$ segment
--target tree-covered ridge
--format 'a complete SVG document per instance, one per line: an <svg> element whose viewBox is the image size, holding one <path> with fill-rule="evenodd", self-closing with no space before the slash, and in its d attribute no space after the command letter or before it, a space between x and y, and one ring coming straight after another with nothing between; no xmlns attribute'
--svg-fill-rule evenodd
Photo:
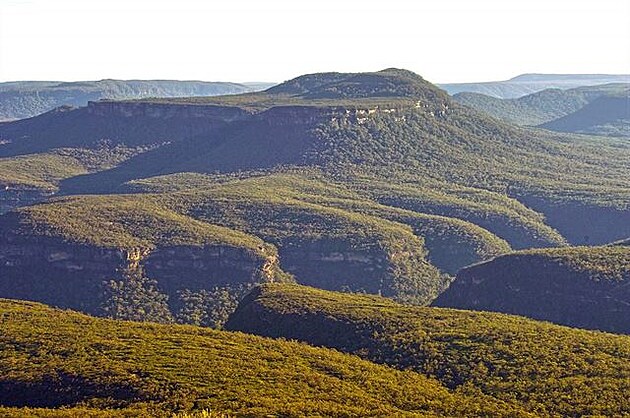
<svg viewBox="0 0 630 418"><path fill-rule="evenodd" d="M351 188L358 191L361 195L385 205L417 212L460 219L481 227L506 241L514 248L542 247L566 245L566 240L562 235L547 224L544 216L520 203L517 199L509 197L504 194L477 187L461 186L450 182L424 177L424 175L398 169L393 172L387 169L375 175L359 168L353 168L344 173L345 180ZM389 176L398 180L394 182L384 180Z"/></svg>
<svg viewBox="0 0 630 418"><path fill-rule="evenodd" d="M292 285L265 285L255 291L244 301L228 323L228 328L269 336L302 340L312 344L331 347L403 369L419 371L435 377L451 388L477 390L499 399L517 403L538 416L622 415L630 413L630 403L625 395L630 389L630 337L572 329L502 314L407 306L374 296L341 294Z"/></svg>
<svg viewBox="0 0 630 418"><path fill-rule="evenodd" d="M630 111L628 104L630 101L630 89L621 94L599 97L578 110L572 113L541 125L542 128L549 129L561 132L573 132L582 134L597 135L605 135L626 138L630 137Z"/></svg>
<svg viewBox="0 0 630 418"><path fill-rule="evenodd" d="M423 238L407 224L391 220L386 216L374 216L362 208L362 203L369 208L370 202L358 201L359 210L346 209L324 204L329 195L334 195L334 189L327 191L324 183L287 175L270 181L253 179L210 185L204 190L187 191L171 194L142 194L69 197L50 203L19 209L17 213L5 216L6 228L24 236L50 236L98 247L129 248L153 248L187 245L228 245L248 248L256 252L268 242L280 248L280 262L303 283L319 287L377 293L416 303L428 303L445 287L446 279L427 261ZM508 249L505 243L488 233L455 221L447 222L441 232L451 235L464 235L465 228L470 229L483 242L469 244L464 256L479 260L484 257L484 249L496 254ZM317 187L324 196L301 194L298 187ZM431 223L439 225L442 219L434 219L422 219L427 232ZM461 259L455 263L465 263L468 259Z"/></svg>
<svg viewBox="0 0 630 418"><path fill-rule="evenodd" d="M477 93L457 93L452 97L458 102L477 109L504 120L522 125L539 125L567 115L576 111L595 99L604 96L614 96L627 94L630 88L630 84L617 83L580 87L566 90L558 89L548 89L514 99L502 99Z"/></svg>
<svg viewBox="0 0 630 418"><path fill-rule="evenodd" d="M484 112L500 119L521 125L539 126L556 131L580 133L596 135L625 136L630 136L630 115L626 106L630 90L630 84L618 83L582 87L567 90L553 89L545 90L515 99L501 99L477 93L459 93L453 97L457 102Z"/></svg>
<svg viewBox="0 0 630 418"><path fill-rule="evenodd" d="M472 392L448 390L435 380L411 371L402 372L328 349L311 347L295 342L279 341L236 333L186 326L146 324L98 319L29 302L0 300L0 389L0 413L5 416L159 416L210 411L218 416L325 416L338 417L391 416L531 416L520 407Z"/></svg>
<svg viewBox="0 0 630 418"><path fill-rule="evenodd" d="M598 247L576 247L528 250L511 253L462 269L446 291L438 297L434 304L440 306L511 313L571 326L630 334L630 286L630 248L622 244Z"/></svg>
<svg viewBox="0 0 630 418"><path fill-rule="evenodd" d="M155 204L148 199L137 198L133 196L114 196L85 196L59 199L54 203L37 205L23 208L4 217L3 222L6 231L10 230L17 235L61 238L66 241L101 247L133 249L138 248L152 249L158 246L189 245L195 246L212 245L224 245L248 248L256 252L265 243L255 236L220 226L199 221Z"/></svg>
<svg viewBox="0 0 630 418"><path fill-rule="evenodd" d="M151 148L149 147L127 147L123 145L110 146L106 142L95 149L75 148L64 148L54 149L48 152L31 154L0 158L0 184L11 189L34 188L50 191L58 191L59 183L65 179L111 168L134 156Z"/></svg>
<svg viewBox="0 0 630 418"><path fill-rule="evenodd" d="M623 240L619 246L581 247L573 247L546 249L535 249L513 252L516 256L521 255L538 256L543 257L551 262L560 264L577 273L587 273L592 280L597 281L601 280L614 281L630 280L630 249L624 248ZM505 255L506 258L512 255Z"/></svg>
<svg viewBox="0 0 630 418"><path fill-rule="evenodd" d="M56 203L29 206L0 217L0 295L11 298L34 300L95 315L121 319L148 320L160 322L175 322L220 327L240 299L254 283L269 281L293 281L293 277L283 272L279 264L277 248L255 235L227 227L198 220L137 196L85 196L59 199Z"/></svg>
<svg viewBox="0 0 630 418"><path fill-rule="evenodd" d="M239 206L239 202L255 201L282 202L290 201L294 204L314 204L329 208L334 208L409 225L415 234L424 238L431 262L442 270L453 274L460 268L477 260L482 260L509 251L509 244L495 235L473 223L450 217L428 214L378 203L360 187L352 187L345 183L336 181L317 171L291 170L264 175L252 173L239 179L227 176L211 176L187 173L144 179L128 183L126 187L134 192L175 193L177 200L191 202L212 199L211 205L217 207ZM221 222L230 222L226 216L214 215ZM517 208L515 216L527 216L527 212L519 212ZM370 185L370 189L379 188L375 180ZM221 213L233 213L233 210L222 209ZM199 212L189 208L185 210L189 213ZM267 228L269 224L265 222L261 229ZM240 225L236 220L232 220L233 225ZM349 236L353 233L346 231ZM560 237L558 242L563 243Z"/></svg>

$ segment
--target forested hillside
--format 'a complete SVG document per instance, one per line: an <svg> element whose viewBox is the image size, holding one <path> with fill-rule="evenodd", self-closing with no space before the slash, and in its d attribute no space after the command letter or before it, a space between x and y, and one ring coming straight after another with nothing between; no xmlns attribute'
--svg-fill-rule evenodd
<svg viewBox="0 0 630 418"><path fill-rule="evenodd" d="M451 389L476 391L520 406L538 416L623 416L630 413L630 401L626 395L630 389L630 337L574 329L503 314L401 305L377 296L342 294L293 285L278 285L268 284L255 289L242 303L227 324L227 328L266 336L301 340L317 346L330 347L400 369L421 372L437 379Z"/></svg>
<svg viewBox="0 0 630 418"><path fill-rule="evenodd" d="M630 334L630 248L621 243L616 245L597 247L579 247L521 251L508 254L462 269L453 283L433 304L437 306L496 311L516 314L576 327L596 329L612 332Z"/></svg>
<svg viewBox="0 0 630 418"><path fill-rule="evenodd" d="M583 244L602 244L630 237L630 143L622 140L554 133L510 125L465 107L418 75L405 70L389 69L373 73L324 73L301 76L263 92L216 97L167 98L90 102L87 107L58 109L33 118L0 125L0 194L2 231L0 241L1 296L28 299L118 318L145 319L219 326L245 292L256 283L290 281L330 290L373 293L416 304L430 304L449 284L460 268L515 250Z"/></svg>
<svg viewBox="0 0 630 418"><path fill-rule="evenodd" d="M454 96L455 101L479 110L506 121L521 125L540 126L546 129L562 132L623 137L630 137L630 109L628 105L630 98L630 84L624 84L618 83L576 88L567 90L553 89L545 90L515 99L501 99L477 93L459 93Z"/></svg>
<svg viewBox="0 0 630 418"><path fill-rule="evenodd" d="M246 416L280 416L291 417L314 416L407 416L412 417L435 416L533 416L515 404L464 391L451 391L435 380L414 372L402 372L329 349L312 347L295 342L279 341L237 333L186 326L169 326L97 319L28 302L0 300L0 415L7 417L43 416L48 417L106 416L111 417L184 417L196 413L203 417Z"/></svg>

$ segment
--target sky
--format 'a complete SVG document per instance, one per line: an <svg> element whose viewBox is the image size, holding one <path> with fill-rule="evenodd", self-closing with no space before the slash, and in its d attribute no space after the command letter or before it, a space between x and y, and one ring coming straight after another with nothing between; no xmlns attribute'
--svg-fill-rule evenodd
<svg viewBox="0 0 630 418"><path fill-rule="evenodd" d="M108 78L127 79L177 79L219 81L263 81L280 82L302 74L324 71L359 72L395 67L409 69L434 82L456 82L502 80L523 73L597 73L630 74L630 0L317 0L205 0L0 0L0 81L33 80L77 81Z"/></svg>

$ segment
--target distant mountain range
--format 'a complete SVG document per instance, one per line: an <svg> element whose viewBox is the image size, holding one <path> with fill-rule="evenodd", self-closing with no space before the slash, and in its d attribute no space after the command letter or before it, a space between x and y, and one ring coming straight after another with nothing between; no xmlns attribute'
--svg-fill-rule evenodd
<svg viewBox="0 0 630 418"><path fill-rule="evenodd" d="M21 81L0 83L0 121L26 118L34 116L64 105L75 106L85 106L88 101L103 99L128 99L153 97L210 96L241 93L266 89L274 83L247 83L243 84L224 82L185 81L167 80L112 80L108 79L97 81L61 82L53 81Z"/></svg>
<svg viewBox="0 0 630 418"><path fill-rule="evenodd" d="M60 106L85 106L87 102L103 99L123 100L156 97L191 97L236 94L264 90L276 83L262 82L241 83L165 80L121 80L105 79L97 81L62 82L56 81L20 81L0 83L0 121L4 121L27 118L49 111ZM524 74L505 81L472 83L438 84L451 95L463 92L473 92L500 98L515 98L550 88L565 89L609 83L630 83L630 75L566 75Z"/></svg>
<svg viewBox="0 0 630 418"><path fill-rule="evenodd" d="M610 83L630 83L630 75L584 74L523 74L504 81L470 83L450 83L440 84L438 85L452 95L464 92L480 93L486 95L499 98L516 98L520 97L550 88L565 89L569 89L584 86L591 86Z"/></svg>
<svg viewBox="0 0 630 418"><path fill-rule="evenodd" d="M501 99L478 93L458 93L453 96L458 102L482 111L505 121L521 125L540 126L544 128L563 132L615 136L630 136L630 84L613 83L603 85L580 87L566 90L556 89L549 89L514 99Z"/></svg>

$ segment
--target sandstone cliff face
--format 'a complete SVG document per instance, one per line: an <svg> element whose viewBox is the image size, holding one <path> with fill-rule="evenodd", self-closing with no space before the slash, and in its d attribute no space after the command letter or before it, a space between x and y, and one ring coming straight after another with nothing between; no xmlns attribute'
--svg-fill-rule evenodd
<svg viewBox="0 0 630 418"><path fill-rule="evenodd" d="M341 239L299 240L288 239L281 242L276 242L282 262L283 270L294 275L297 281L301 284L328 290L355 292L382 295L402 302L421 305L430 303L446 285L438 270L426 261L423 250L416 242L397 241L398 248L382 248L386 245L371 243L367 241L360 245Z"/></svg>
<svg viewBox="0 0 630 418"><path fill-rule="evenodd" d="M140 102L92 101L88 103L87 110L89 114L107 117L124 117L129 118L138 117L142 117L158 119L183 118L198 118L213 119L227 123L232 122L245 120L251 118L251 113L238 107L219 106L211 105L194 105L162 103Z"/></svg>
<svg viewBox="0 0 630 418"><path fill-rule="evenodd" d="M196 291L206 289L215 285L246 283L271 282L275 280L275 273L278 266L278 256L271 254L263 257L243 248L220 246L193 247L187 246L170 246L156 249L145 256L142 261L147 276L157 280L161 287L170 293L185 289Z"/></svg>
<svg viewBox="0 0 630 418"><path fill-rule="evenodd" d="M162 103L142 102L90 101L87 107L87 113L93 116L131 119L135 118L152 119L164 121L176 119L202 119L206 121L213 121L218 124L228 124L246 121L263 121L269 125L278 126L297 124L306 125L311 125L327 120L334 119L354 123L362 123L368 119L382 113L388 114L401 112L406 108L400 105L387 107L381 107L374 105L368 105L360 107L326 106L282 105L273 106L266 109L248 109L235 106L226 106L207 104Z"/></svg>
<svg viewBox="0 0 630 418"><path fill-rule="evenodd" d="M302 242L298 244L289 242L279 245L283 268L296 276L301 284L330 290L361 291L374 294L381 294L387 285L388 277L388 262L386 253L379 251L368 251L355 248L341 242L324 241Z"/></svg>
<svg viewBox="0 0 630 418"><path fill-rule="evenodd" d="M449 288L434 301L434 306L493 311L520 315L570 326L621 333L630 333L630 272L623 273L618 277L608 277L574 269L560 260L535 254L515 254L505 256L463 269Z"/></svg>
<svg viewBox="0 0 630 418"><path fill-rule="evenodd" d="M159 291L167 295L176 304L178 291L183 290L197 291L223 285L274 281L278 270L278 259L275 254L261 255L255 253L250 249L216 245L210 246L182 246L151 249L143 248L104 248L68 242L57 238L16 236L5 232L0 239L0 297L33 300L56 306L80 310L92 314L101 314L99 308L103 303L102 286L104 281L120 280L120 272L126 269L143 269L148 278L156 281Z"/></svg>

